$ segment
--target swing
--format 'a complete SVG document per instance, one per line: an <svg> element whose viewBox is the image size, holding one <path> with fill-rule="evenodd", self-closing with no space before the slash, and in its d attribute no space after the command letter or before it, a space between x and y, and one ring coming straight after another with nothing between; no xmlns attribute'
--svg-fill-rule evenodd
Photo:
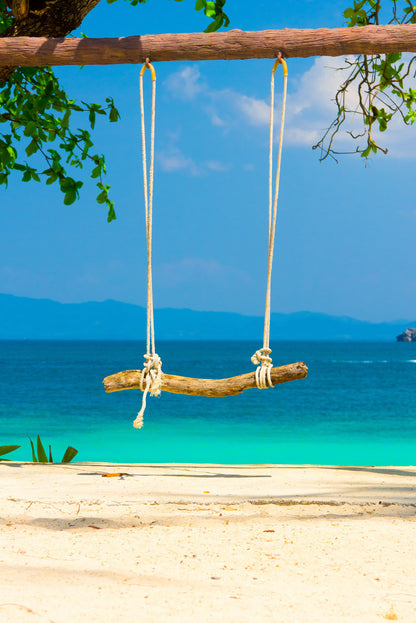
<svg viewBox="0 0 416 623"><path fill-rule="evenodd" d="M142 407L134 423L135 428L142 428L147 394L157 396L163 391L182 394L211 397L220 397L236 395L247 389L256 387L261 389L307 377L307 369L303 361L273 368L269 343L270 331L270 312L271 280L275 235L285 112L287 87L287 64L280 54L273 66L271 81L269 166L269 189L268 268L264 322L263 346L250 358L257 367L255 371L225 379L198 379L162 373L162 361L155 351L155 341L152 282L152 231L155 107L156 77L154 68L147 59L140 72L140 99L144 195L148 262L147 281L147 351L144 357L144 366L142 370L127 370L106 377L103 381L106 393L128 389L141 389L143 393ZM278 64L282 65L284 77L283 99L281 117L279 145L274 194L273 193L272 167L274 111L274 77ZM143 92L143 78L146 68L150 68L152 83L152 102L149 181L147 173Z"/></svg>

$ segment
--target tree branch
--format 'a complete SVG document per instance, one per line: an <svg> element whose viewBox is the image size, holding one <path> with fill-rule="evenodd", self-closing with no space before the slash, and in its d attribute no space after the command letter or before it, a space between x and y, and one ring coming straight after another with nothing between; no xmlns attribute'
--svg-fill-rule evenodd
<svg viewBox="0 0 416 623"><path fill-rule="evenodd" d="M75 39L12 37L0 38L0 66L10 65L11 60L15 65L28 66L88 65L131 64L144 62L147 56L153 61L206 60L264 58L275 58L279 52L285 57L338 56L353 54L378 54L394 52L416 52L416 23L403 25L367 26L357 28L317 29L291 29L248 32L239 30L217 33L191 33L136 36L117 38L99 38ZM97 0L90 0L89 5L95 4Z"/></svg>

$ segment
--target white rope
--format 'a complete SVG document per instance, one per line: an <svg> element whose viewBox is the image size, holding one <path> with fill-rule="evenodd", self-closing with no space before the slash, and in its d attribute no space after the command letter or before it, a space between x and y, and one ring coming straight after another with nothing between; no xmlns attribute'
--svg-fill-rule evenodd
<svg viewBox="0 0 416 623"><path fill-rule="evenodd" d="M144 364L141 376L140 386L143 393L142 406L133 424L134 428L141 428L143 424L143 416L146 406L146 399L149 392L153 397L161 394L162 374L162 361L155 351L155 337L152 280L152 232L153 198L154 158L156 77L154 68L147 59L140 72L140 100L143 174L146 231L148 268L147 273L147 320L146 343L146 353L144 357ZM149 182L147 178L147 164L145 130L145 122L143 88L143 77L147 66L150 70L152 79L152 102L151 125L150 151Z"/></svg>
<svg viewBox="0 0 416 623"><path fill-rule="evenodd" d="M146 407L146 401L148 392L153 396L159 396L161 392L162 378L162 369L161 371L162 362L159 356L156 354L145 354L144 357L145 361L140 380L140 388L143 392L142 401L142 406L133 424L134 428L142 428L143 424L143 417Z"/></svg>
<svg viewBox="0 0 416 623"><path fill-rule="evenodd" d="M283 139L284 126L287 91L287 66L285 61L280 56L275 62L272 70L271 85L270 114L269 153L269 196L268 211L269 215L268 238L268 267L265 308L263 343L263 347L255 352L251 359L254 364L258 366L256 370L256 384L259 389L273 387L270 374L272 366L270 343L271 286L271 278L273 261L277 215L277 204L278 200ZM274 118L274 94L275 88L274 81L276 69L281 62L284 75L284 81L279 141L278 156L275 180L274 196L273 193L273 140Z"/></svg>

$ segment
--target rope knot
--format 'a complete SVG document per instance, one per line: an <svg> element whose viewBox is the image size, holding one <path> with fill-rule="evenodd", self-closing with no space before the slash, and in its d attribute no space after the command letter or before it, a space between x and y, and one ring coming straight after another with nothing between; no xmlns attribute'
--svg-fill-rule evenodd
<svg viewBox="0 0 416 623"><path fill-rule="evenodd" d="M162 362L159 356L155 352L154 354L146 353L144 356L144 363L140 380L140 388L143 392L142 402L142 406L133 424L134 428L141 428L143 425L143 415L146 408L146 400L148 392L152 396L158 396L161 394L162 380Z"/></svg>
<svg viewBox="0 0 416 623"><path fill-rule="evenodd" d="M255 373L256 377L256 383L258 388L262 389L270 387L274 387L271 379L272 359L270 356L271 350L270 348L263 347L255 352L251 358L252 363L258 366Z"/></svg>
<svg viewBox="0 0 416 623"><path fill-rule="evenodd" d="M149 389L151 395L156 395L156 396L160 394L161 378L161 370L162 362L160 358L156 353L152 354L146 353L144 356L144 364L141 376L140 385L143 392L148 382L148 376L151 380L151 385Z"/></svg>

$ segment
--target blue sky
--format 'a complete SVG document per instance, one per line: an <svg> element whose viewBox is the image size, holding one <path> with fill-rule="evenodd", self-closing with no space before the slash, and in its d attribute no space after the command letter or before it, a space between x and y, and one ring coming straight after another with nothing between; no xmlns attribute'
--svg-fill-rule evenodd
<svg viewBox="0 0 416 623"><path fill-rule="evenodd" d="M156 165L154 214L154 278L155 306L263 314L266 272L268 115L269 82L272 60L186 63L161 63L157 65ZM289 95L282 172L271 309L279 313L307 310L377 321L416 317L415 237L416 211L413 190L415 158L415 130L396 126L383 139L390 149L388 156L376 156L366 165L361 157L342 156L338 164L328 159L322 164L311 147L332 120L334 112L333 98L343 59L289 59ZM95 185L86 178L80 202L64 207L59 190L39 184L23 184L16 174L7 191L0 191L2 218L0 233L0 292L67 302L112 299L145 305L146 265L139 123L138 66L106 66L56 69L69 94L87 101L103 102L108 94L114 97L123 118L116 125L101 120L94 135L97 151L106 153L109 182L119 219L108 225L104 208L95 203ZM91 36L118 36L164 32L188 32L204 30L207 18L193 10L194 1L151 0L134 8L120 1L112 5L102 3L84 20L81 30ZM295 3L227 1L231 27L249 30L290 27L334 27L344 25L343 11L349 2L332 1ZM345 136L339 146L348 148ZM150 81L146 89L150 106Z"/></svg>

